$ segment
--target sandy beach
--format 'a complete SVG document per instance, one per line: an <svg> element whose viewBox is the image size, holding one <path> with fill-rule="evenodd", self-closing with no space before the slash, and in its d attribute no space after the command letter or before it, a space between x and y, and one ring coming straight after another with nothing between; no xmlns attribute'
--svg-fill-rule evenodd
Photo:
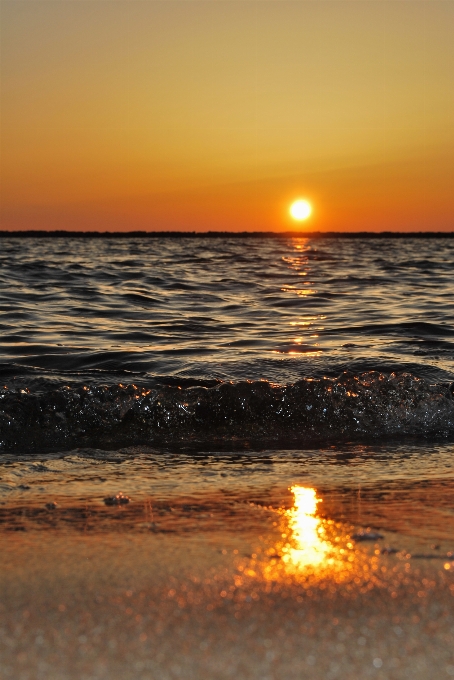
<svg viewBox="0 0 454 680"><path fill-rule="evenodd" d="M405 474L405 484L383 477L384 453L353 481L352 472L365 450L352 449L340 476L338 485L313 484L324 471L306 473L328 463L307 454L295 462L289 452L259 453L239 461L236 454L208 466L202 457L182 455L171 458L151 453L77 451L40 459L7 460L2 467L3 494L0 508L2 541L1 582L1 676L18 680L172 679L177 678L217 680L234 677L255 680L342 678L420 679L454 677L454 577L452 511L447 507L453 486L453 478L427 480L431 464L439 470L450 446L432 450L423 464L424 483ZM130 497L130 503L106 506L107 488ZM373 466L381 468L382 480L373 482ZM350 486L340 480L345 472L350 478ZM407 449L408 466L415 466Z"/></svg>

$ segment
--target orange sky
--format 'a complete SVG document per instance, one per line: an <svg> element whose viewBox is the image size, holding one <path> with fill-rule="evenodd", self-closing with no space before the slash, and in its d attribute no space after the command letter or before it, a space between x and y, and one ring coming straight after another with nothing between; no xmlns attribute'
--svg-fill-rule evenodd
<svg viewBox="0 0 454 680"><path fill-rule="evenodd" d="M292 221L287 208L293 199L305 196L313 205L313 215L302 225L309 230L454 230L454 84L453 1L445 0L0 0L1 18L1 229L160 230L286 230L303 226Z"/></svg>

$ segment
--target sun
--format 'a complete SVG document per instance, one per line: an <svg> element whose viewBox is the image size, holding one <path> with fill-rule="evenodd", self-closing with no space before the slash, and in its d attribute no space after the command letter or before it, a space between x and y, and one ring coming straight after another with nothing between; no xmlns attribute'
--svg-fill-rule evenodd
<svg viewBox="0 0 454 680"><path fill-rule="evenodd" d="M307 219L311 215L312 211L311 204L307 200L303 199L298 199L293 202L290 207L289 211L292 218L298 221L302 221Z"/></svg>

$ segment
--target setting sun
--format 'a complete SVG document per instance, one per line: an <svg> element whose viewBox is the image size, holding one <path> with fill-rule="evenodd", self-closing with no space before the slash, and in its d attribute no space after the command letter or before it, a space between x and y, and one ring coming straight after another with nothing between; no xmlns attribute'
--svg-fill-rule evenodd
<svg viewBox="0 0 454 680"><path fill-rule="evenodd" d="M298 199L292 203L289 210L292 218L298 221L306 220L310 215L312 211L312 207L308 201L303 199Z"/></svg>

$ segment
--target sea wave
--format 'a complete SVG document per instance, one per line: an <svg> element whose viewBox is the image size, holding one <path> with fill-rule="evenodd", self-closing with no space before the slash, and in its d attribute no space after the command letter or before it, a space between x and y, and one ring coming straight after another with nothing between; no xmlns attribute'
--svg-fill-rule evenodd
<svg viewBox="0 0 454 680"><path fill-rule="evenodd" d="M375 371L367 371L356 375L348 371L335 378L303 379L291 384L281 385L265 381L221 382L212 386L187 386L164 384L152 388L133 384L96 385L84 384L58 385L45 381L28 388L6 385L0 390L0 451L32 451L55 450L77 446L115 447L127 444L182 445L249 440L297 441L301 444L334 440L379 439L410 435L435 436L454 436L454 411L453 386L448 384L431 384L425 379L406 372L383 373Z"/></svg>

